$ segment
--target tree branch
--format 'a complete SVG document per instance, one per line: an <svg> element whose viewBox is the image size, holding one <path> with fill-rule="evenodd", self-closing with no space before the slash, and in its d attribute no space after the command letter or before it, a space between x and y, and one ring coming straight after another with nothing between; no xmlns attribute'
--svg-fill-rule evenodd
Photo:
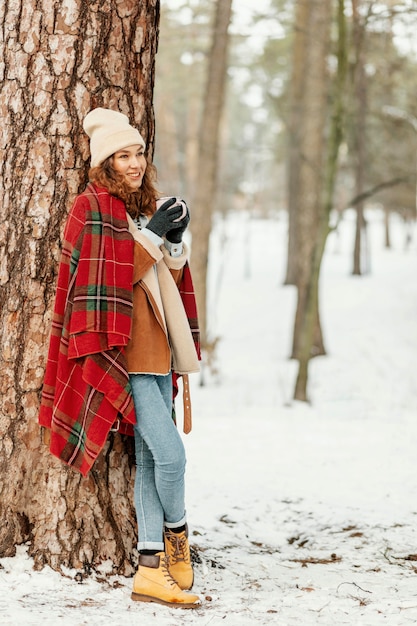
<svg viewBox="0 0 417 626"><path fill-rule="evenodd" d="M346 208L349 208L355 206L371 197L381 191L388 188L410 181L412 177L408 176L409 177L398 177L378 184L364 192L356 196L351 200L347 203Z"/></svg>

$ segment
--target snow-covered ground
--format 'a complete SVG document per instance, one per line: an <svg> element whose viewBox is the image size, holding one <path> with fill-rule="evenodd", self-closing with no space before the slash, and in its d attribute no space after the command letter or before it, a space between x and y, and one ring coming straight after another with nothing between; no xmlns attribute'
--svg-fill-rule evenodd
<svg viewBox="0 0 417 626"><path fill-rule="evenodd" d="M295 289L282 286L285 262L286 222L232 217L218 226L214 244L213 330L219 335L218 375L209 375L204 388L194 376L192 393L194 429L185 439L188 454L187 502L192 544L201 562L196 564L195 590L202 596L202 607L193 612L130 601L131 580L118 577L102 584L93 579L78 583L73 572L64 578L47 568L35 573L23 546L14 559L0 559L0 623L6 626L35 625L93 626L107 624L171 626L190 624L235 626L276 624L282 626L360 626L417 624L417 236L409 250L405 252L403 225L393 219L393 249L384 250L382 218L376 213L369 219L371 274L360 278L350 276L354 224L348 213L337 234L330 235L324 261L321 290L322 323L328 355L311 363L309 405L292 401L296 364L288 359L295 302Z"/></svg>

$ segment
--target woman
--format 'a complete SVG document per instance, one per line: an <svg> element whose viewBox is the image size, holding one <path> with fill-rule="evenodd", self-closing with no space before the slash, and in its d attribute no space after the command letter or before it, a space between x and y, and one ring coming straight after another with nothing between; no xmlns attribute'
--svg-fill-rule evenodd
<svg viewBox="0 0 417 626"><path fill-rule="evenodd" d="M190 219L186 204L170 197L156 210L157 193L154 184L154 167L146 162L144 140L125 115L109 109L96 108L86 116L83 127L90 139L91 164L89 186L75 200L67 221L59 270L54 316L39 419L41 425L50 429L50 452L86 475L103 447L110 429L135 435L136 473L134 495L139 535L139 567L134 579L132 598L139 601L151 601L183 608L199 607L199 597L188 592L193 582L184 500L185 451L173 419L173 382L175 391L177 375L183 375L185 406L189 408L188 373L198 371L199 348L196 310L186 248L181 239Z"/></svg>

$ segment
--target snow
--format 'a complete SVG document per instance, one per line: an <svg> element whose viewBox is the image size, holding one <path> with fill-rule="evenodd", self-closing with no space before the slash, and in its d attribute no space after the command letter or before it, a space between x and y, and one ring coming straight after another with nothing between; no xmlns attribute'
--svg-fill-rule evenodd
<svg viewBox="0 0 417 626"><path fill-rule="evenodd" d="M233 216L217 224L213 242L213 332L219 336L217 374L207 374L204 388L195 375L192 382L194 429L185 439L187 450L187 502L192 544L201 560L195 567L195 589L202 597L202 608L191 611L133 602L130 598L132 580L118 577L105 580L93 577L79 582L75 571L63 577L48 568L36 573L23 545L14 558L0 558L0 623L6 625L37 625L92 626L113 623L170 626L189 624L236 626L278 624L282 626L360 626L417 624L417 457L415 450L417 431L416 355L417 351L417 232L409 249L405 249L405 230L401 221L393 218L392 249L384 249L382 216L376 211L369 214L370 274L352 278L353 218L348 213L337 232L330 235L323 264L321 291L322 322L328 355L312 361L310 369L309 405L291 400L297 365L289 359L295 300L295 289L282 286L285 265L286 225L284 219L268 220Z"/></svg>

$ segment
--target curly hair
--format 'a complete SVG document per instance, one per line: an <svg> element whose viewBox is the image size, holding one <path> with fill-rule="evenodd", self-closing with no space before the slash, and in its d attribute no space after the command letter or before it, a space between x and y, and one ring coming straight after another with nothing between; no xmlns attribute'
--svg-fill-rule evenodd
<svg viewBox="0 0 417 626"><path fill-rule="evenodd" d="M125 203L127 212L134 219L141 215L152 215L156 209L155 201L160 195L156 187L156 168L151 162L147 162L147 166L143 178L141 186L138 190L133 191L125 181L123 175L118 172L112 166L112 155L100 164L94 167L89 170L89 180L94 183L107 189L111 195L118 197Z"/></svg>

